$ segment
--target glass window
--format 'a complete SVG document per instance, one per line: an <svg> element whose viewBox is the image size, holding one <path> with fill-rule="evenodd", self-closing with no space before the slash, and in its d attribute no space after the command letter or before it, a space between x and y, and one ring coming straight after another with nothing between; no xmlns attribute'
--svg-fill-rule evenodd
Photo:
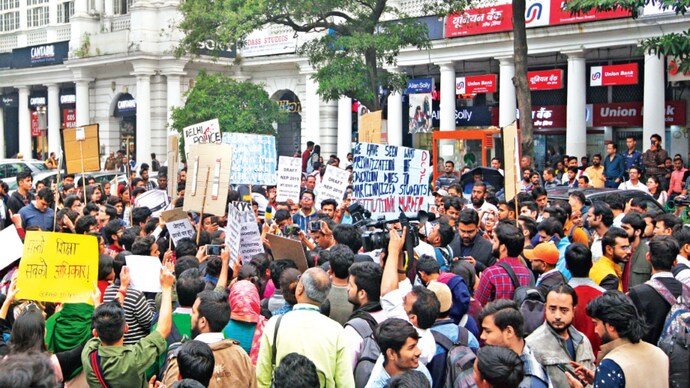
<svg viewBox="0 0 690 388"><path fill-rule="evenodd" d="M74 14L74 0L69 0L67 1L63 1L58 4L58 23L63 24L69 22L71 18Z"/></svg>
<svg viewBox="0 0 690 388"><path fill-rule="evenodd" d="M0 0L0 32L8 32L13 31L19 29L19 0Z"/></svg>
<svg viewBox="0 0 690 388"><path fill-rule="evenodd" d="M114 0L114 14L128 14L130 11L131 5L132 7L133 0Z"/></svg>
<svg viewBox="0 0 690 388"><path fill-rule="evenodd" d="M39 27L49 24L49 8L47 5L43 6L35 6L32 2L36 4L42 4L37 2L44 2L44 0L29 0L29 6L34 5L33 7L27 9L27 24L29 28Z"/></svg>

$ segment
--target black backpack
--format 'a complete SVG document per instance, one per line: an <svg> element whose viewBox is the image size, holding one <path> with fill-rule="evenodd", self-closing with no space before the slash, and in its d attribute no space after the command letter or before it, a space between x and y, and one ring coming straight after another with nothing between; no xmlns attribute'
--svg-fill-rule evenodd
<svg viewBox="0 0 690 388"><path fill-rule="evenodd" d="M374 368L376 361L381 353L380 349L374 337L374 329L371 323L362 318L353 318L345 324L351 326L363 339L361 350L353 371L354 375L356 388L364 388L368 381Z"/></svg>
<svg viewBox="0 0 690 388"><path fill-rule="evenodd" d="M443 353L435 355L427 366L432 376L434 382L433 387L464 388L476 386L473 376L473 368L476 357L475 353L469 346L469 331L462 326L458 326L458 340L454 343L442 333L432 330L431 331L436 343L444 349Z"/></svg>
<svg viewBox="0 0 690 388"><path fill-rule="evenodd" d="M530 284L527 286L521 286L518 278L512 267L508 264L500 261L497 265L504 269L510 278L515 290L513 299L517 304L520 311L524 319L524 332L525 337L532 333L535 329L542 325L544 321L545 303L544 297L534 285L534 280L530 274Z"/></svg>

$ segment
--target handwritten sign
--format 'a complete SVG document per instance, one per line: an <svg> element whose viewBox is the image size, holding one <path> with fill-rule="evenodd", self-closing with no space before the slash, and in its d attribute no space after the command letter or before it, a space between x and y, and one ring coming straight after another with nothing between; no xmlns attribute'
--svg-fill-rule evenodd
<svg viewBox="0 0 690 388"><path fill-rule="evenodd" d="M231 167L234 163L232 147L226 144L196 144L191 146L188 162L189 169L187 173L183 210L188 212L193 211L209 214L220 215L225 213L228 192Z"/></svg>
<svg viewBox="0 0 690 388"><path fill-rule="evenodd" d="M2 270L18 259L22 257L23 249L23 244L17 233L16 227L13 224L0 231L0 245L3 249L3 253L0 257L0 270Z"/></svg>
<svg viewBox="0 0 690 388"><path fill-rule="evenodd" d="M372 213L372 218L397 216L400 207L406 212L416 212L426 209L426 200L430 193L428 182L431 171L429 165L430 156L428 151L396 146L365 143L359 143L355 146L353 161L353 198Z"/></svg>
<svg viewBox="0 0 690 388"><path fill-rule="evenodd" d="M225 132L222 141L225 144L230 144L233 148L233 162L231 171L230 182L234 184L271 185L276 185L276 169L277 155L274 136L258 135Z"/></svg>
<svg viewBox="0 0 690 388"><path fill-rule="evenodd" d="M154 189L145 192L139 195L135 200L135 207L146 207L150 209L152 213L152 217L158 217L166 208L169 204L169 198L167 194L167 191L163 190Z"/></svg>
<svg viewBox="0 0 690 388"><path fill-rule="evenodd" d="M255 215L250 203L244 202L234 202L229 205L236 210L239 218L240 230L239 256L243 258L250 258L254 255L264 252L261 236Z"/></svg>
<svg viewBox="0 0 690 388"><path fill-rule="evenodd" d="M95 236L33 231L28 231L25 238L23 254L20 262L18 278L18 287L20 291L17 298L48 302L77 303L91 303L91 295L94 285L98 279L98 240Z"/></svg>
<svg viewBox="0 0 690 388"><path fill-rule="evenodd" d="M292 199L295 203L299 203L299 196L301 187L301 158L295 158L284 156L280 156L279 158L277 182L277 201L282 202L288 199Z"/></svg>
<svg viewBox="0 0 690 388"><path fill-rule="evenodd" d="M229 247L230 257L230 265L232 266L239 257L240 256L241 224L240 210L233 204L229 204L228 208L227 225L225 231L225 244Z"/></svg>
<svg viewBox="0 0 690 388"><path fill-rule="evenodd" d="M156 293L161 292L160 280L160 271L162 265L158 257L134 255L128 255L126 258L126 264L129 269L130 275L130 286L135 289L144 292L149 292Z"/></svg>
<svg viewBox="0 0 690 388"><path fill-rule="evenodd" d="M317 193L317 203L320 204L323 200L330 199L335 199L339 205L342 201L349 182L350 173L346 170L335 167L331 165L327 165L326 170L321 182L317 186L315 190Z"/></svg>
<svg viewBox="0 0 690 388"><path fill-rule="evenodd" d="M222 139L219 122L218 119L211 120L191 125L187 127L183 128L184 139L185 143L185 154L189 155L191 144L220 144ZM171 167L176 168L176 166L172 166Z"/></svg>

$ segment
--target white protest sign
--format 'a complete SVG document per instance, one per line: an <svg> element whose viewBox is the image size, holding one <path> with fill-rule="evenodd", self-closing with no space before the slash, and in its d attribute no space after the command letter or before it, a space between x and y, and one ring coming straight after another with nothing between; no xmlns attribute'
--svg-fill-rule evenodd
<svg viewBox="0 0 690 388"><path fill-rule="evenodd" d="M239 256L249 259L254 255L264 252L262 241L255 214L250 203L244 202L235 202L230 205L235 207L238 211L240 222L240 233Z"/></svg>
<svg viewBox="0 0 690 388"><path fill-rule="evenodd" d="M235 184L268 185L276 185L276 167L277 155L275 143L275 136L263 135L246 134L230 132L224 132L222 138L222 143L231 145L233 150L233 160L230 177L230 183Z"/></svg>
<svg viewBox="0 0 690 388"><path fill-rule="evenodd" d="M216 144L220 144L222 140L222 136L218 119L213 119L211 120L191 125L187 127L183 128L185 147L185 155L188 155L192 144L208 144L212 143Z"/></svg>
<svg viewBox="0 0 690 388"><path fill-rule="evenodd" d="M13 224L0 231L0 245L3 249L3 253L0 257L0 270L2 270L18 259L22 257L23 251L23 244L17 232L16 228Z"/></svg>
<svg viewBox="0 0 690 388"><path fill-rule="evenodd" d="M365 143L358 143L354 148L353 169L353 199L372 213L372 219L398 216L401 207L404 212L416 212L426 209L426 201L430 193L428 182L431 171L429 167L430 155L428 151L414 149L406 147Z"/></svg>
<svg viewBox="0 0 690 388"><path fill-rule="evenodd" d="M160 280L160 271L162 265L158 257L134 255L129 255L125 257L127 266L130 274L130 286L135 289L144 292L151 292L156 293L161 292Z"/></svg>
<svg viewBox="0 0 690 388"><path fill-rule="evenodd" d="M295 203L299 203L299 197L301 186L301 159L284 156L280 156L279 161L277 179L277 196L276 200L279 202L283 202L291 198Z"/></svg>
<svg viewBox="0 0 690 388"><path fill-rule="evenodd" d="M162 190L154 189L141 194L135 199L135 207L148 207L152 213L152 217L159 217L162 212L166 209L169 204L169 198L166 191Z"/></svg>
<svg viewBox="0 0 690 388"><path fill-rule="evenodd" d="M343 200L344 195L348 185L350 174L347 170L341 169L331 165L327 165L325 173L320 183L316 186L315 190L317 194L317 203L320 204L323 200L330 199L335 199L340 204Z"/></svg>
<svg viewBox="0 0 690 388"><path fill-rule="evenodd" d="M227 225L225 229L225 242L230 251L230 265L233 265L240 255L241 223L240 210L232 204L228 204L228 208Z"/></svg>
<svg viewBox="0 0 690 388"><path fill-rule="evenodd" d="M173 243L177 245L178 241L184 238L188 238L192 239L195 232L194 228L189 219L183 219L179 220L171 221L166 224L168 230L171 236Z"/></svg>

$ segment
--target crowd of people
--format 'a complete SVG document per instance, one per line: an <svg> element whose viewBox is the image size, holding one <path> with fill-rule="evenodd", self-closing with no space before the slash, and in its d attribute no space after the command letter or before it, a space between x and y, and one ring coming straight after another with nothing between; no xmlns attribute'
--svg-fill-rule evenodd
<svg viewBox="0 0 690 388"><path fill-rule="evenodd" d="M19 189L8 197L6 184L0 184L0 213L3 228L14 225L20 237L33 230L92 235L99 240L98 277L90 303L55 303L17 299L18 260L0 271L0 387L309 387L644 387L688 386L688 371L679 360L687 360L690 299L690 231L675 214L648 212L646 201L627 201L616 192L603 201L590 201L581 190L570 190L567 200L549 198L549 191L564 167L548 168L532 180L531 159L523 159L524 181L517 198L498 201L484 181L472 180L467 201L453 165L448 165L434 194L432 222L391 222L381 234L389 240L378 249L365 251L362 240L363 227L351 213L352 189L347 190L342 201L330 199L315 203L317 184L326 164L351 169L351 154L343 164L333 155L326 163L311 141L302 156L303 181L298 201L277 202L276 187L231 188L226 201L252 201L265 253L233 261L227 246L217 255L206 251L209 246L225 244L226 215L187 213L197 233L172 243L164 221L134 201L143 192L167 188L168 168L161 166L155 183L144 164L115 189L68 174L53 186L35 185L30 172L18 175ZM638 184L640 174L660 174L662 162L650 171L645 154L638 158L644 166L628 165L613 149L606 164L594 155L592 166L568 166L569 171L605 185ZM132 275L125 258L130 255L157 257L162 264L159 293L142 292L131 286ZM293 259L272 255L270 234L301 241L309 267L302 271ZM183 208L186 168L174 172L178 190L171 206ZM678 178L671 175L668 190L660 177L655 190L671 191Z"/></svg>

